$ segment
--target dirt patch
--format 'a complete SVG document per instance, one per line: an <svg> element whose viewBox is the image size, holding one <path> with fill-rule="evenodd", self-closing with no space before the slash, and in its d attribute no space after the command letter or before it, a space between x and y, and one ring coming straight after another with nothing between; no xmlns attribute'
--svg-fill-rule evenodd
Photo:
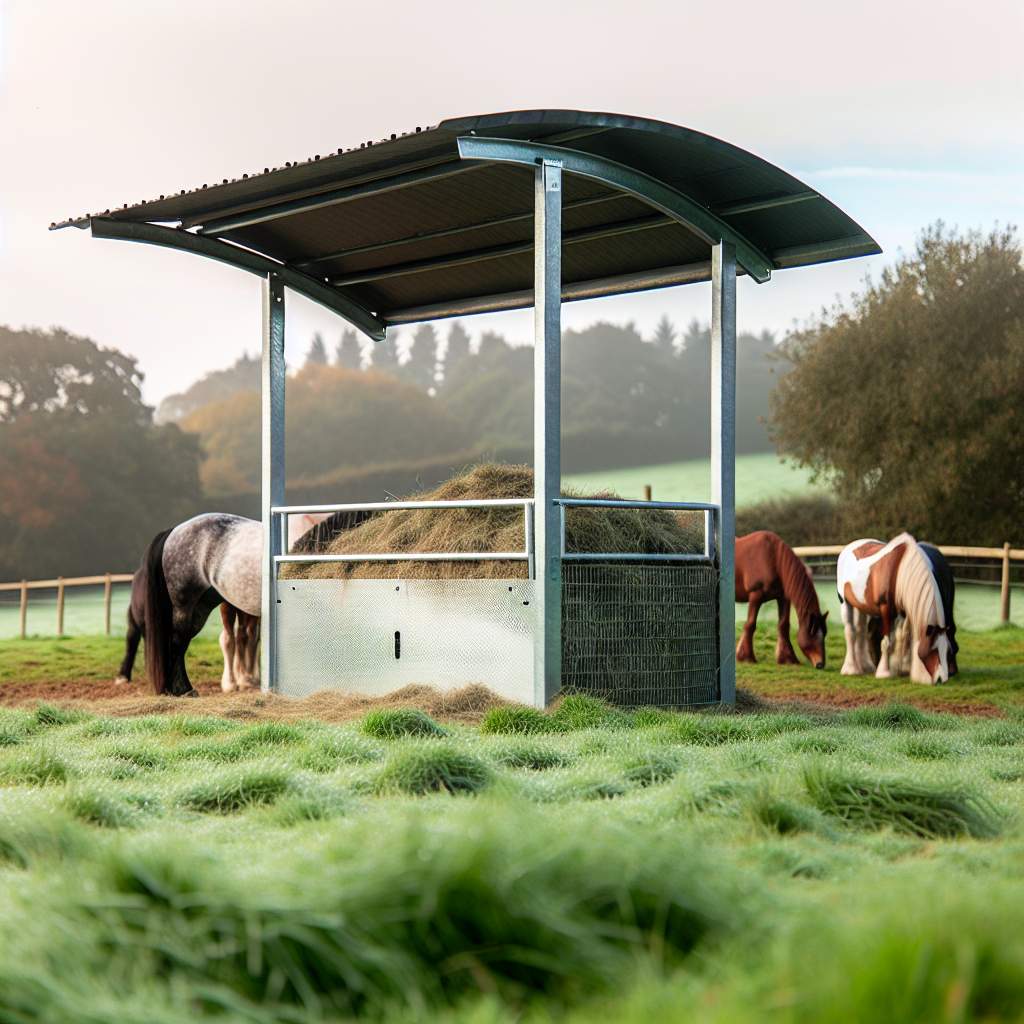
<svg viewBox="0 0 1024 1024"><path fill-rule="evenodd" d="M792 708L796 705L821 710L883 705L893 702L896 698L881 693L864 693L841 689L821 689L808 688L787 690L785 694L762 694L754 695L763 705L762 709L777 710L783 707ZM1004 715L1003 710L997 706L982 701L921 701L900 694L898 702L914 706L925 712L953 714L963 716L998 718Z"/></svg>
<svg viewBox="0 0 1024 1024"><path fill-rule="evenodd" d="M40 701L59 704L72 704L98 714L123 717L156 714L212 715L243 720L275 719L280 720L315 719L327 722L343 722L360 718L368 711L383 708L419 708L441 721L471 724L479 722L488 710L510 703L480 684L446 692L424 684L407 686L379 698L337 691L322 691L305 698L294 698L254 691L223 693L217 682L199 682L195 684L201 698L191 699L152 695L143 684L119 685L91 680L69 680L60 682L9 683L0 688L0 703L7 705L33 704Z"/></svg>

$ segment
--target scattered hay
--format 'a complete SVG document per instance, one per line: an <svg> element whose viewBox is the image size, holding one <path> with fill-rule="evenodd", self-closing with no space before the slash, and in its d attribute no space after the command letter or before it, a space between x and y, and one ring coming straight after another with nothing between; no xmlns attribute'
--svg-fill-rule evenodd
<svg viewBox="0 0 1024 1024"><path fill-rule="evenodd" d="M485 763L472 755L447 744L432 744L410 747L397 751L389 760L377 779L377 789L382 792L395 791L417 796L438 792L453 794L478 792L488 785L492 777L491 771Z"/></svg>
<svg viewBox="0 0 1024 1024"><path fill-rule="evenodd" d="M874 830L890 827L896 831L926 839L936 839L961 837L990 838L997 836L1002 830L1003 816L989 800L974 790L963 786L943 786L916 780L892 779L874 779L857 774L812 767L805 772L805 787L818 809L853 826Z"/></svg>
<svg viewBox="0 0 1024 1024"><path fill-rule="evenodd" d="M360 727L365 734L374 738L390 740L408 737L440 737L446 735L446 731L426 713L418 709L406 708L402 709L383 709L369 712L364 718Z"/></svg>

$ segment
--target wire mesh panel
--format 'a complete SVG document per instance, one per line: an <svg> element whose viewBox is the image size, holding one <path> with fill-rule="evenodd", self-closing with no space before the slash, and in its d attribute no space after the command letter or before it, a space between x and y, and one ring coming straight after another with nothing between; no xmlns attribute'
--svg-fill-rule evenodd
<svg viewBox="0 0 1024 1024"><path fill-rule="evenodd" d="M682 707L719 702L716 569L708 563L657 564L566 562L562 565L563 690L589 693L626 706Z"/></svg>

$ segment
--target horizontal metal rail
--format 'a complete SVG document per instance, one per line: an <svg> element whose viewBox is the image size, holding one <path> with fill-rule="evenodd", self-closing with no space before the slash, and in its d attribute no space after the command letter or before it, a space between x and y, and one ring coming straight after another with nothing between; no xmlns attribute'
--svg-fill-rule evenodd
<svg viewBox="0 0 1024 1024"><path fill-rule="evenodd" d="M511 560L528 561L529 553L524 550L511 552L446 552L414 553L328 554L275 555L275 563L304 563L337 562L357 563L364 562L395 562L418 561L430 562Z"/></svg>
<svg viewBox="0 0 1024 1024"><path fill-rule="evenodd" d="M713 562L716 553L713 547L714 531L712 519L719 511L718 506L710 503L648 501L621 499L575 499L563 498L556 501L560 508L560 548L562 561L609 561L678 562ZM652 510L702 512L704 520L704 551L700 553L584 552L566 550L566 509L579 507L612 508L641 511Z"/></svg>
<svg viewBox="0 0 1024 1024"><path fill-rule="evenodd" d="M437 509L503 507L522 507L533 504L533 499L465 499L455 500L394 501L286 506L274 506L271 510L274 515L329 513L341 511L394 511L410 509Z"/></svg>

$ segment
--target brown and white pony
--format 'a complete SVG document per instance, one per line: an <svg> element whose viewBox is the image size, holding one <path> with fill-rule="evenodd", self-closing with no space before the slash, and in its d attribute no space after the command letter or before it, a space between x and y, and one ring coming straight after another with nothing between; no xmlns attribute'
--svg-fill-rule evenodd
<svg viewBox="0 0 1024 1024"><path fill-rule="evenodd" d="M942 601L929 559L910 533L903 533L887 543L872 539L854 541L843 549L837 561L837 588L841 602L847 653L840 673L847 675L874 673L877 678L889 678L894 674L890 665L893 626L898 616L905 616L910 634L910 677L918 683L941 683L949 679L949 650L948 627ZM876 667L871 656L868 627L872 617L880 617L882 638L880 656Z"/></svg>
<svg viewBox="0 0 1024 1024"><path fill-rule="evenodd" d="M735 548L735 580L736 600L748 603L748 614L736 652L737 661L754 662L753 638L760 606L766 601L777 600L779 613L776 659L778 664L799 664L790 640L790 608L794 605L798 619L798 645L814 668L821 669L825 666L825 639L827 632L827 611L822 615L817 594L808 568L779 536L769 531L758 531L736 539Z"/></svg>

